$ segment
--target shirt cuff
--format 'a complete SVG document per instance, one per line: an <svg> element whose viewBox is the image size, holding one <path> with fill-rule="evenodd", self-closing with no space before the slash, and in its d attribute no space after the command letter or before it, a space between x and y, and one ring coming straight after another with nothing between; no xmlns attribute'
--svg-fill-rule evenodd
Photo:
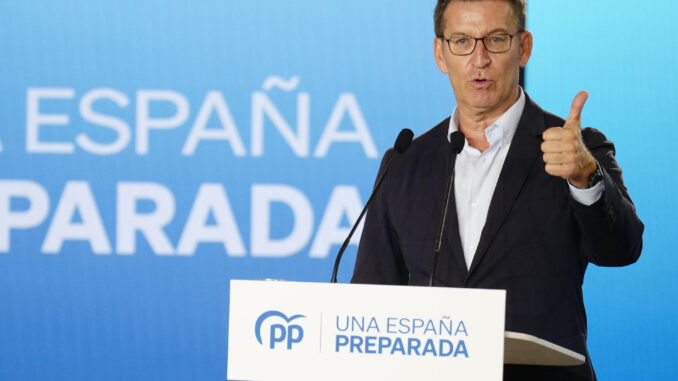
<svg viewBox="0 0 678 381"><path fill-rule="evenodd" d="M571 184L568 179L568 184L571 196L575 199L574 200L586 206L590 206L596 202L600 199L605 189L604 181L599 182L590 188L578 188Z"/></svg>

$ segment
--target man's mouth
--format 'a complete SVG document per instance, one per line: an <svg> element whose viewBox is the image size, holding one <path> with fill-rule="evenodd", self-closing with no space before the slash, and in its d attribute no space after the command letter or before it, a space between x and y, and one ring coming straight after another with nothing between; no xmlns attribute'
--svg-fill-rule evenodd
<svg viewBox="0 0 678 381"><path fill-rule="evenodd" d="M481 89L485 89L491 86L492 81L488 79L484 78L477 78L479 79L474 79L470 82L474 88Z"/></svg>

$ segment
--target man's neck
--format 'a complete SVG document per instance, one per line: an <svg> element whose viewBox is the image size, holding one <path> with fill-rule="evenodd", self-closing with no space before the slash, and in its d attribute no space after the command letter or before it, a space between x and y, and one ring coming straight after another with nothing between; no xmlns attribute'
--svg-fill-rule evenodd
<svg viewBox="0 0 678 381"><path fill-rule="evenodd" d="M516 86L516 95L512 102L507 102L502 108L493 110L483 109L468 109L458 106L458 111L459 121L458 128L465 136L470 146L477 149L481 152L489 149L490 145L485 134L485 130L496 122L520 97L520 91Z"/></svg>

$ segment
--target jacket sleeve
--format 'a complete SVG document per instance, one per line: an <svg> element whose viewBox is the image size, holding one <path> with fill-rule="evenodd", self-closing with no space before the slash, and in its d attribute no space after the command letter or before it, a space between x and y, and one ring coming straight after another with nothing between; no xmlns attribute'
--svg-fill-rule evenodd
<svg viewBox="0 0 678 381"><path fill-rule="evenodd" d="M408 284L408 271L403 261L401 251L398 242L398 237L390 222L389 211L387 199L390 183L387 175L381 187L375 195L372 205L369 207L360 241L352 279L351 283L392 284ZM382 175L389 160L395 152L391 149L385 153L376 179Z"/></svg>
<svg viewBox="0 0 678 381"><path fill-rule="evenodd" d="M580 228L581 241L580 252L587 261L600 266L623 266L633 263L639 258L642 247L642 234L645 227L638 217L622 178L622 171L615 158L615 146L600 132L592 128L582 129L582 136L585 143L601 167L605 189L601 199L589 206L583 205L572 199L574 214Z"/></svg>

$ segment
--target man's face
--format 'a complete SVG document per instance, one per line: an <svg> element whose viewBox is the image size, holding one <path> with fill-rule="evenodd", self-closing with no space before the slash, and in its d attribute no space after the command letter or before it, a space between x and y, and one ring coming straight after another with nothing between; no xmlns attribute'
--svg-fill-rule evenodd
<svg viewBox="0 0 678 381"><path fill-rule="evenodd" d="M529 59L532 45L532 36L528 31L514 37L509 50L503 53L490 53L484 47L482 41L478 41L474 51L470 55L462 56L453 55L450 51L447 42L437 37L434 41L436 64L442 72L448 74L458 105L462 112L469 113L501 114L516 101L520 67L524 67ZM473 2L459 1L450 2L445 12L444 23L444 39L459 35L481 38L491 33L517 34L518 30L516 19L509 2L501 1L477 1Z"/></svg>

